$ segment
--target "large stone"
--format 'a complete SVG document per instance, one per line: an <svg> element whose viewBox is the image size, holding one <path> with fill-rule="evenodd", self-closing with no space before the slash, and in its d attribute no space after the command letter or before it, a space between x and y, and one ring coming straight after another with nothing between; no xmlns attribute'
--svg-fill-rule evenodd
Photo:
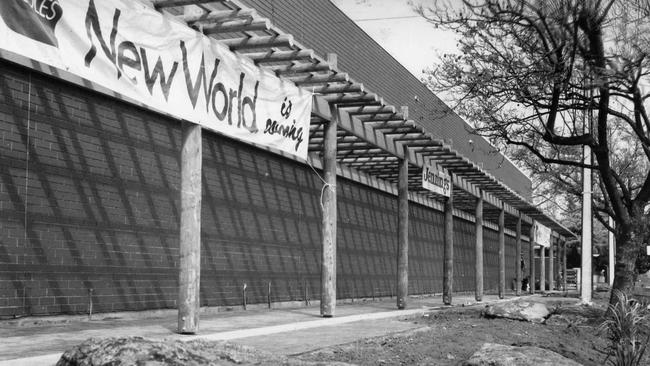
<svg viewBox="0 0 650 366"><path fill-rule="evenodd" d="M328 362L312 362L289 359L285 357L264 352L248 347L236 345L224 342L211 342L200 340L185 342L177 340L152 340L139 337L126 337L122 338L91 338L65 352L57 363L57 366L88 366L109 365L188 366L262 365L331 366L351 365L346 363Z"/></svg>
<svg viewBox="0 0 650 366"><path fill-rule="evenodd" d="M491 318L496 318L494 317L526 321L538 323L542 323L550 313L545 304L537 302L519 300L517 301L498 303L487 307L484 313L485 316Z"/></svg>
<svg viewBox="0 0 650 366"><path fill-rule="evenodd" d="M246 360L246 353L241 350L227 349L213 346L208 346L206 342L159 341L147 339L140 337L126 337L122 338L91 338L65 352L58 361L57 366L88 366L113 364L120 365L138 365L142 364L161 365L217 365L224 361L238 363Z"/></svg>
<svg viewBox="0 0 650 366"><path fill-rule="evenodd" d="M463 363L464 366L580 366L582 365L557 353L541 348L528 346L524 347L507 346L499 344L485 343L480 350L474 353L468 360Z"/></svg>

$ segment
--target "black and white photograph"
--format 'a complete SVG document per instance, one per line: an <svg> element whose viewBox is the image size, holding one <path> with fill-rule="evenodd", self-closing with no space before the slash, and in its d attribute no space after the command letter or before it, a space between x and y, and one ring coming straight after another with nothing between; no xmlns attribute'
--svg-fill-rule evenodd
<svg viewBox="0 0 650 366"><path fill-rule="evenodd" d="M521 366L650 366L650 21L649 0L0 0L0 366L225 366L248 365L327 366L366 365Z"/></svg>

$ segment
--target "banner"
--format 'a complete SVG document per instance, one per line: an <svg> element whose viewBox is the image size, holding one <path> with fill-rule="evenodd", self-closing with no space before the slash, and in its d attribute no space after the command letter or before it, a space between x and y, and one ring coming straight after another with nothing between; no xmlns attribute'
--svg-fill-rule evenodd
<svg viewBox="0 0 650 366"><path fill-rule="evenodd" d="M436 166L425 165L423 168L422 179L422 187L426 189L441 195L448 197L450 197L452 185L451 181L451 177L446 170L441 168L439 170L436 164Z"/></svg>
<svg viewBox="0 0 650 366"><path fill-rule="evenodd" d="M535 231L534 229L535 237L535 243L542 246L547 248L550 247L551 239L551 229L547 227L536 221L535 222Z"/></svg>
<svg viewBox="0 0 650 366"><path fill-rule="evenodd" d="M310 93L257 67L249 60L236 55L215 40L195 31L171 16L162 14L135 0L0 0L0 48L75 74L165 113L199 124L206 128L244 141L275 148L295 156L306 158L312 98Z"/></svg>

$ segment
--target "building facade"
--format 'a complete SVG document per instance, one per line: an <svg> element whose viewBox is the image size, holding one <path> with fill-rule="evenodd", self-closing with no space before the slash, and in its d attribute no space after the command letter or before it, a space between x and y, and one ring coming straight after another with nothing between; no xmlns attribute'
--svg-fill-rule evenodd
<svg viewBox="0 0 650 366"><path fill-rule="evenodd" d="M8 51L2 51L0 65L0 170L0 317L87 313L91 307L96 312L174 308L178 306L180 254L181 174L182 120L106 90L101 86ZM200 306L236 307L246 303L313 302L321 298L322 203L323 181L318 149L309 150L313 159L299 160L207 130L202 133L200 293ZM338 66L395 105L407 105L411 117L428 133L459 142L467 139L464 122L454 115L443 121L427 117L427 109L443 111L446 107L328 1L247 1L243 4L219 1L219 6L241 5L243 9L251 8L319 53L337 52ZM351 166L340 168L337 184L336 299L391 297L397 294L398 206L397 188L391 181ZM429 197L411 198L408 208L408 293L413 294L439 294L443 292L444 220L443 204ZM476 233L474 211L460 208L454 210L453 242L454 248L453 291L474 292ZM499 285L499 222L487 217L483 227L484 291L497 293ZM510 162L496 169L495 157L475 157L464 145L453 143L459 154L492 169L491 174L525 198L530 196L530 183ZM521 260L518 256L514 220L505 223L505 281L509 290ZM531 221L522 221L522 247L527 248ZM176 15L182 7L170 3L160 10ZM328 19L344 25L333 27L323 22ZM418 94L420 107L411 98ZM409 170L419 176L418 166ZM528 263L527 249L522 256ZM517 218L510 210L507 217ZM319 135L314 127L311 136Z"/></svg>

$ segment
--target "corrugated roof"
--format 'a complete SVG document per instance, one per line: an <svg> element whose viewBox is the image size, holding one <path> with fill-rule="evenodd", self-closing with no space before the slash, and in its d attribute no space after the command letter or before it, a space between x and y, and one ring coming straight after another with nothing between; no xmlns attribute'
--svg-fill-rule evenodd
<svg viewBox="0 0 650 366"><path fill-rule="evenodd" d="M443 140L464 157L476 163L526 199L531 200L532 189L530 180L515 166L482 137L470 133L471 127L445 104L419 80L337 7L328 0L243 0L243 2L254 8L262 15L270 19L272 23L291 34L301 43L308 45L322 56L328 53L336 53L338 57L338 66L356 80L362 81L369 89L383 97L388 104L409 107L409 118L422 126L436 138Z"/></svg>

